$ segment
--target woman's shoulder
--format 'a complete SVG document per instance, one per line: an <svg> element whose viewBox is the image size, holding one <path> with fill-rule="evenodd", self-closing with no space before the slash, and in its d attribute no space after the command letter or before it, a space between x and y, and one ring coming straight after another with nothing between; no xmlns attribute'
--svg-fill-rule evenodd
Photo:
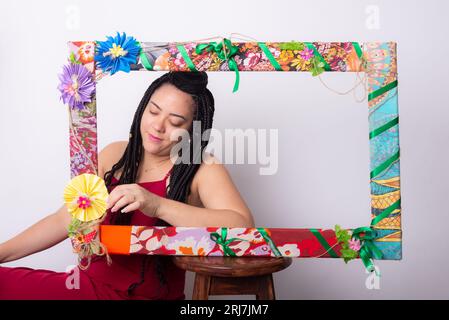
<svg viewBox="0 0 449 320"><path fill-rule="evenodd" d="M212 154L205 152L203 156L202 162L193 180L194 187L197 187L198 183L206 181L213 179L218 175L227 174L227 170L220 160Z"/></svg>
<svg viewBox="0 0 449 320"><path fill-rule="evenodd" d="M249 211L225 165L213 155L209 154L202 158L204 159L195 176L192 191L192 199L196 200L206 207L215 208L233 207L237 210Z"/></svg>
<svg viewBox="0 0 449 320"><path fill-rule="evenodd" d="M220 168L223 166L219 160L212 154L204 152L202 162L199 168L194 176L192 180L190 191L187 201L188 204L193 205L199 207L204 207L204 206L200 198L199 191L199 185L202 184L208 185L208 180L213 176L213 172L217 170L224 170Z"/></svg>
<svg viewBox="0 0 449 320"><path fill-rule="evenodd" d="M128 144L128 141L117 141L109 144L104 147L101 151L98 156L98 160L99 176L103 178L105 173L111 169L113 165L119 161L123 154Z"/></svg>
<svg viewBox="0 0 449 320"><path fill-rule="evenodd" d="M224 167L221 161L215 156L211 153L204 152L203 155L202 162L200 166L200 169L203 171L212 170L215 168L222 168Z"/></svg>

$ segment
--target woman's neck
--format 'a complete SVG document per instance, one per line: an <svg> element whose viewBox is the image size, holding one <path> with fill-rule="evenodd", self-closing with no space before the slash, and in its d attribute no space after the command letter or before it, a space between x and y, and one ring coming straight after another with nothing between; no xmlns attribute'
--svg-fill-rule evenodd
<svg viewBox="0 0 449 320"><path fill-rule="evenodd" d="M173 164L170 158L170 155L164 156L159 156L151 154L145 152L143 156L143 158L139 166L140 171L144 172L157 171L166 171L170 169L173 165Z"/></svg>

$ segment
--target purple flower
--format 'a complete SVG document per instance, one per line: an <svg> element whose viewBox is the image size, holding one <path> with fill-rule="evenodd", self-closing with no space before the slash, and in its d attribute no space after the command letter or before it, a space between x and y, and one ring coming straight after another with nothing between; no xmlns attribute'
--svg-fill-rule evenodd
<svg viewBox="0 0 449 320"><path fill-rule="evenodd" d="M60 83L58 87L61 93L61 98L65 104L67 103L72 109L76 108L80 110L84 108L84 103L92 101L92 96L95 91L95 83L89 70L81 64L75 64L71 63L68 65L63 66L63 73L59 75Z"/></svg>
<svg viewBox="0 0 449 320"><path fill-rule="evenodd" d="M304 48L304 50L300 52L301 57L305 60L307 61L312 58L314 54L313 55L313 51L312 49Z"/></svg>
<svg viewBox="0 0 449 320"><path fill-rule="evenodd" d="M361 244L359 239L354 239L354 238L349 241L349 248L355 251L359 251L361 247Z"/></svg>

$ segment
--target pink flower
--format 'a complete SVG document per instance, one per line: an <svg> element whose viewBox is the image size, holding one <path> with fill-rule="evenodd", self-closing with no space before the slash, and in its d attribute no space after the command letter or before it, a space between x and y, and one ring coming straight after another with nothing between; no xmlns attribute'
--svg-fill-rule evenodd
<svg viewBox="0 0 449 320"><path fill-rule="evenodd" d="M305 60L307 61L313 57L313 50L311 49L305 48L304 50L300 52L301 57Z"/></svg>
<svg viewBox="0 0 449 320"><path fill-rule="evenodd" d="M91 202L89 198L88 197L80 196L77 201L78 207L82 209L86 209L91 206Z"/></svg>
<svg viewBox="0 0 449 320"><path fill-rule="evenodd" d="M361 247L361 244L359 239L356 239L352 238L349 242L349 248L355 251L359 251Z"/></svg>
<svg viewBox="0 0 449 320"><path fill-rule="evenodd" d="M178 53L176 56L175 61L174 59L174 63L177 67L181 69L181 68L185 68L186 67L186 63L184 62L184 58L183 58L181 53Z"/></svg>

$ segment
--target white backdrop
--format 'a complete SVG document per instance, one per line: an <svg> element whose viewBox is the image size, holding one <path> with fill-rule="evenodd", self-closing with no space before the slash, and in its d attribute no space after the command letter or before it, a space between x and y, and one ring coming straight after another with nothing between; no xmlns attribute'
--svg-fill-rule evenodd
<svg viewBox="0 0 449 320"><path fill-rule="evenodd" d="M238 32L263 41L397 41L398 46L402 209L403 217L403 261L378 261L382 274L380 291L365 289L366 275L361 261L353 261L347 265L340 259L296 259L288 269L274 275L278 299L334 299L449 298L449 281L443 268L448 262L444 228L449 219L444 201L447 196L449 118L443 85L447 86L447 52L449 48L442 30L448 30L448 23L442 14L449 6L444 1L410 2L388 1L342 1L337 7L333 1L325 0L318 4L293 1L276 2L270 1L228 1L225 8L218 3L172 1L169 6L159 2L130 1L123 11L120 4L110 1L67 1L49 2L3 1L0 5L0 137L2 180L0 185L1 203L0 242L5 241L61 206L63 188L70 179L67 108L59 100L57 76L67 57L66 41L75 40L101 40L117 31L124 31L142 41L186 41ZM242 73L239 92L232 94L235 73L210 72L209 87L215 97L216 111L214 125L215 129L277 129L279 134L278 167L276 174L268 176L259 175L260 164L228 164L227 167L254 215L258 227L306 227L333 228L336 223L349 228L369 224L369 157L367 103L356 103L351 95L340 96L327 90L317 79L306 73ZM100 148L113 141L125 140L136 108L146 88L161 72L134 72L103 79L98 86L98 123ZM75 262L69 240L50 249L4 266L24 266L62 271ZM333 88L344 92L354 84L355 74L328 73L321 78ZM188 274L186 289L187 299L191 296L193 276Z"/></svg>

